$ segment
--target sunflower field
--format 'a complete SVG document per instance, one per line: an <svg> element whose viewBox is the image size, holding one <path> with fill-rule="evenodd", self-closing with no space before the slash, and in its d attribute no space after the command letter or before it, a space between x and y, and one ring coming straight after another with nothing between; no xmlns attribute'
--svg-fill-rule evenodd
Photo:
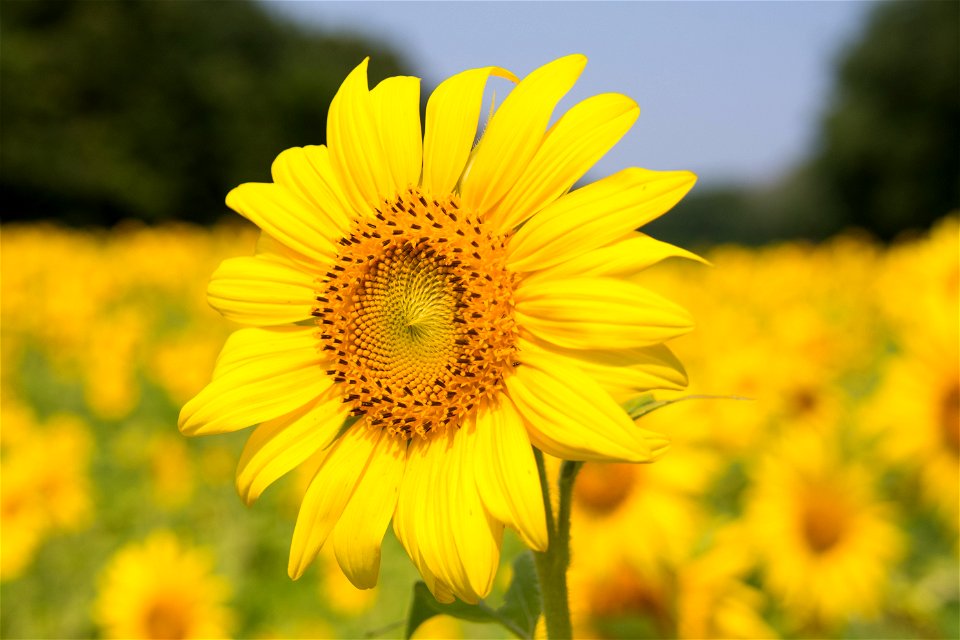
<svg viewBox="0 0 960 640"><path fill-rule="evenodd" d="M643 283L691 309L698 329L671 343L690 376L688 390L657 395L654 402L677 400L639 419L645 427L670 435L671 450L653 465L587 463L578 476L573 495L570 594L575 636L610 638L954 638L960 636L960 545L958 539L960 456L960 385L958 363L960 223L955 217L943 219L928 233L885 246L853 233L818 244L792 242L758 248L719 246L702 252L709 264L672 259L643 273ZM296 470L248 509L237 496L233 477L245 434L187 440L176 429L179 408L205 385L231 326L206 304L205 284L222 259L251 253L257 238L253 226L120 226L111 231L81 231L46 225L8 224L2 227L0 464L2 468L0 563L3 638L371 638L403 636L418 574L390 530L386 534L379 587L361 592L348 583L328 550L297 582L287 578L287 556L299 502L310 478ZM498 627L436 615L417 629L414 637L511 637ZM524 546L508 534L491 603L496 606L510 583L511 561Z"/></svg>

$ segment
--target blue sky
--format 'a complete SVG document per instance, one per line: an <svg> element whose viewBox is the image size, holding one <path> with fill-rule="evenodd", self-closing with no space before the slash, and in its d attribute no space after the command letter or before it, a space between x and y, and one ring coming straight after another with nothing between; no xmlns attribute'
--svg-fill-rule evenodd
<svg viewBox="0 0 960 640"><path fill-rule="evenodd" d="M641 105L640 119L619 145L595 167L593 174L606 175L629 165L657 169L691 169L700 175L701 185L734 182L761 184L772 181L804 157L815 141L819 117L828 103L833 81L833 64L845 46L857 39L872 3L868 2L285 2L267 2L270 10L324 31L347 31L384 41L401 53L430 87L462 69L493 64L505 67L521 76L555 57L576 52L586 54L590 61L582 78L560 108L593 94L614 91L629 95ZM509 85L504 83L497 92L505 92Z"/></svg>

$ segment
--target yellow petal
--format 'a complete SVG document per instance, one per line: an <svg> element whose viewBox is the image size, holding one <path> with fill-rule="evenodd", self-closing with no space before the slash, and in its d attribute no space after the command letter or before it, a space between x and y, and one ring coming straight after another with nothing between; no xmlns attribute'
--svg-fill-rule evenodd
<svg viewBox="0 0 960 640"><path fill-rule="evenodd" d="M512 188L540 146L555 106L574 84L585 66L586 58L581 55L571 55L551 62L532 72L513 89L493 116L476 150L471 168L463 180L461 194L464 207L484 214Z"/></svg>
<svg viewBox="0 0 960 640"><path fill-rule="evenodd" d="M459 560L463 564L469 589L453 592L466 602L474 602L489 595L499 563L503 524L492 517L484 507L479 492L471 458L472 438L477 434L468 432L466 428L455 429L453 434L454 446L448 453L447 480L451 485L452 491L448 494L451 531L458 550Z"/></svg>
<svg viewBox="0 0 960 640"><path fill-rule="evenodd" d="M687 171L657 172L632 167L569 193L541 211L527 222L510 241L508 263L510 270L531 271L551 267L622 238L632 231L669 210L691 189L697 177Z"/></svg>
<svg viewBox="0 0 960 640"><path fill-rule="evenodd" d="M420 571L432 593L454 591L453 583L465 584L466 580L462 565L458 562L455 544L449 532L449 515L446 511L447 501L440 498L440 494L446 495L448 489L443 475L444 455L452 444L449 434L442 434L427 440L415 438L409 442L408 457L394 520L394 530L408 554ZM427 581L427 575L434 579Z"/></svg>
<svg viewBox="0 0 960 640"><path fill-rule="evenodd" d="M496 67L486 67L462 72L445 80L433 91L427 105L424 141L422 187L427 192L440 195L452 193L463 172L475 139L482 103L484 88L489 77L493 75L517 82L517 78L507 70Z"/></svg>
<svg viewBox="0 0 960 640"><path fill-rule="evenodd" d="M330 104L327 121L327 143L330 153L330 160L348 199L357 214L364 215L381 204L384 198L393 196L397 190L380 136L378 119L367 83L367 58L348 75Z"/></svg>
<svg viewBox="0 0 960 640"><path fill-rule="evenodd" d="M419 184L422 164L422 150L423 140L420 118L420 79L415 77L399 76L385 79L370 92L373 108L379 122L381 141L394 184L401 190L410 187L415 187Z"/></svg>
<svg viewBox="0 0 960 640"><path fill-rule="evenodd" d="M359 589L368 589L376 585L379 572L382 538L394 512L406 460L407 442L385 435L380 441L371 457L367 468L350 501L337 522L333 534L334 551L339 564L350 581Z"/></svg>
<svg viewBox="0 0 960 640"><path fill-rule="evenodd" d="M538 337L561 347L577 349L626 349L656 344L689 332L693 326L693 319L686 310L672 302L634 283L614 278L572 278L568 279L534 279L523 281L516 291L516 318L519 325Z"/></svg>
<svg viewBox="0 0 960 640"><path fill-rule="evenodd" d="M211 382L182 408L179 419L179 429L186 435L204 435L239 430L287 414L319 396L332 385L332 378L325 374L322 357L317 352L314 327L294 327L276 328L246 328L234 332L226 342L216 364Z"/></svg>
<svg viewBox="0 0 960 640"><path fill-rule="evenodd" d="M531 351L520 355L522 363L506 381L508 393L524 420L532 443L546 453L560 458L574 460L616 460L630 462L649 462L666 449L667 440L657 434L639 429L619 405L592 379L576 368L544 352Z"/></svg>
<svg viewBox="0 0 960 640"><path fill-rule="evenodd" d="M547 547L547 535L540 480L528 435L521 419L509 398L502 396L499 400L476 414L472 459L478 489L484 505L493 517L515 529L527 545L533 549L543 552Z"/></svg>
<svg viewBox="0 0 960 640"><path fill-rule="evenodd" d="M299 198L281 185L270 183L245 183L228 192L226 203L229 207L253 222L265 232L286 246L315 261L325 263L335 256L334 238L339 237L322 216L318 214L316 207Z"/></svg>
<svg viewBox="0 0 960 640"><path fill-rule="evenodd" d="M532 342L521 338L518 344L520 351L546 350L558 357L569 359L568 364L577 368L596 381L618 401L622 402L642 392L657 389L681 389L687 386L687 376L683 365L667 346L662 344L630 349L587 350L577 349L566 349L544 342Z"/></svg>
<svg viewBox="0 0 960 640"><path fill-rule="evenodd" d="M325 273L329 268L329 260L317 261L291 248L262 230L258 237L254 253L258 257L290 264L306 273Z"/></svg>
<svg viewBox="0 0 960 640"><path fill-rule="evenodd" d="M274 162L271 169L273 180L303 200L313 205L321 224L327 230L327 235L333 242L345 235L349 229L353 215L342 188L338 183L329 159L329 152L325 146L308 146L288 149L281 153Z"/></svg>
<svg viewBox="0 0 960 640"><path fill-rule="evenodd" d="M639 108L634 101L620 94L602 94L580 102L560 118L547 134L542 144L513 187L487 216L499 229L511 229L568 191L607 151L614 146L631 127L639 115Z"/></svg>
<svg viewBox="0 0 960 640"><path fill-rule="evenodd" d="M448 590L465 602L474 603L489 593L498 562L502 525L494 520L484 508L477 490L472 464L468 461L466 448L470 445L465 429L453 429L426 440L411 440L407 466L395 517L395 530L401 542L422 573L437 577L432 592Z"/></svg>
<svg viewBox="0 0 960 640"><path fill-rule="evenodd" d="M384 431L380 429L372 429L361 421L348 430L336 441L312 480L303 498L294 531L290 552L288 575L293 579L298 579L318 554L366 471L370 460Z"/></svg>
<svg viewBox="0 0 960 640"><path fill-rule="evenodd" d="M215 363L212 376L214 380L239 368L258 365L262 361L272 360L278 357L289 357L302 358L306 362L315 361L321 363L320 359L313 360L317 353L316 329L312 327L288 326L267 328L246 328L235 331L228 337Z"/></svg>
<svg viewBox="0 0 960 640"><path fill-rule="evenodd" d="M238 464L236 479L236 487L241 497L248 505L257 499L266 488L279 478L306 461L311 456L328 445L336 435L348 414L349 406L343 403L339 393L328 393L323 396L289 414L262 424L255 429L246 443Z"/></svg>
<svg viewBox="0 0 960 640"><path fill-rule="evenodd" d="M395 535L402 545L430 591L439 602L452 602L454 599L449 587L440 580L428 567L421 551L423 540L422 534L418 531L417 513L414 497L430 489L424 484L429 481L428 474L429 468L424 462L427 449L425 440L414 439L408 446L407 461L401 483L401 489L393 521L393 527Z"/></svg>
<svg viewBox="0 0 960 640"><path fill-rule="evenodd" d="M657 240L645 234L637 232L626 239L582 254L572 259L534 274L534 278L544 275L553 278L577 276L612 277L624 277L633 275L667 258L678 257L692 260L706 264L710 263L693 253L665 242Z"/></svg>
<svg viewBox="0 0 960 640"><path fill-rule="evenodd" d="M462 599L470 589L465 569L459 555L452 528L453 515L451 511L454 493L448 473L449 460L453 447L453 434L449 432L425 442L426 453L422 465L424 469L423 477L426 481L419 486L421 492L414 507L416 527L421 539L419 550L426 565L451 592Z"/></svg>
<svg viewBox="0 0 960 640"><path fill-rule="evenodd" d="M212 276L207 291L209 303L227 318L238 323L253 325L276 325L293 323L310 318L315 304L314 282L316 275L307 272L287 260L258 257L239 257L224 260Z"/></svg>

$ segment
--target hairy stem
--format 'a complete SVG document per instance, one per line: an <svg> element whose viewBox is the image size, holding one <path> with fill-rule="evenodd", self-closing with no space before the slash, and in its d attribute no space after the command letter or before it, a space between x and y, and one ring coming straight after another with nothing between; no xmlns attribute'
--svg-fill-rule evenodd
<svg viewBox="0 0 960 640"><path fill-rule="evenodd" d="M582 462L565 461L562 465L558 484L559 496L557 516L555 521L542 453L534 448L540 478L547 525L549 546L546 552L534 554L541 594L543 612L549 640L568 640L572 638L567 580L570 555L569 551L570 511L573 484Z"/></svg>

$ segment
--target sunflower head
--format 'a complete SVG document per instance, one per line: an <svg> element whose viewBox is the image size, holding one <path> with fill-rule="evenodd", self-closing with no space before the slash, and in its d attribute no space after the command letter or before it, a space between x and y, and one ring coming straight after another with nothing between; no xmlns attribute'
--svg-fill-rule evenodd
<svg viewBox="0 0 960 640"><path fill-rule="evenodd" d="M641 480L642 470L632 465L620 463L603 465L592 463L586 465L579 471L573 497L579 506L591 514L603 515L616 510L628 497L630 493Z"/></svg>
<svg viewBox="0 0 960 640"><path fill-rule="evenodd" d="M329 107L326 145L289 149L274 160L271 184L243 184L228 194L226 203L263 231L256 256L226 260L212 277L208 299L225 316L245 326L229 337L208 385L182 408L179 428L187 435L214 434L257 425L240 458L236 487L247 502L298 465L308 465L313 478L305 493L294 533L288 572L297 579L330 540L340 566L355 585L366 589L376 584L382 535L390 524L437 599L476 601L492 589L504 526L513 528L532 549L546 549L547 535L539 477L531 444L557 459L650 462L667 448L665 437L637 427L618 403L621 398L656 388L681 389L687 381L681 365L663 342L689 331L693 323L687 311L637 284L632 276L667 257L693 255L635 230L671 208L696 180L690 172L629 169L575 190L572 186L629 130L640 111L631 99L611 92L583 100L553 122L556 105L578 79L587 59L575 54L544 65L521 80L499 66L467 70L441 83L428 100L422 127L418 78L392 77L369 89L366 60L349 74ZM480 122L485 86L494 76L516 84L484 125Z"/></svg>
<svg viewBox="0 0 960 640"><path fill-rule="evenodd" d="M99 590L95 604L94 617L106 638L184 639L227 637L233 616L225 605L230 593L229 585L212 571L212 559L206 551L185 546L169 531L160 531L152 534L141 544L132 544L123 548L109 561L100 578Z"/></svg>

